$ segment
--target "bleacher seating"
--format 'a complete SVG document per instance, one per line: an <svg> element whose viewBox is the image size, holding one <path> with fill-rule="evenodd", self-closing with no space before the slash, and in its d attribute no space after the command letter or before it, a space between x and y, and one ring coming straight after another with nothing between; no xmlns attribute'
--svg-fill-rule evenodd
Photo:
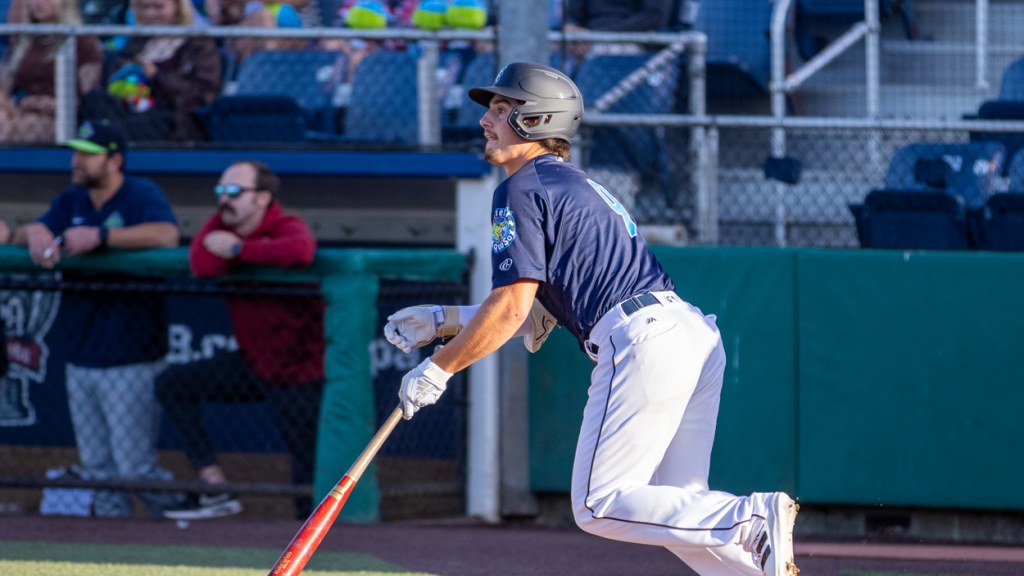
<svg viewBox="0 0 1024 576"><path fill-rule="evenodd" d="M706 84L708 96L735 97L766 94L771 72L770 55L770 23L773 3L767 0L716 0L700 2L694 29L706 33L708 40L706 63L707 73Z"/></svg>
<svg viewBox="0 0 1024 576"><path fill-rule="evenodd" d="M599 170L605 174L606 184L612 185L624 199L631 196L627 189L637 185L609 181L620 178L625 178L640 185L633 193L649 194L648 206L663 206L672 184L672 171L665 139L665 129L636 126L604 127L584 127L580 134L583 141L582 150L588 170ZM601 98L627 76L644 65L653 55L602 55L585 58L578 67L574 79L584 98L588 110L592 111ZM669 114L674 109L679 67L673 60L665 64L604 110L609 113L655 114Z"/></svg>
<svg viewBox="0 0 1024 576"><path fill-rule="evenodd" d="M865 20L865 2L861 0L797 0L795 4L795 27L794 40L797 48L804 59L810 59L841 33L857 22ZM913 39L918 37L916 19L911 4L911 0L879 0L879 15L883 18L898 9L900 13L906 38Z"/></svg>
<svg viewBox="0 0 1024 576"><path fill-rule="evenodd" d="M482 131L479 125L479 121L484 111L480 105L468 98L466 93L471 87L490 85L493 81L497 72L496 56L494 52L484 52L478 54L466 64L461 76L460 83L461 87L459 104L454 113L442 126L444 142L463 142L482 137Z"/></svg>
<svg viewBox="0 0 1024 576"><path fill-rule="evenodd" d="M206 126L209 137L213 142L288 143L303 142L310 139L306 113L293 98L286 96L231 96L218 98L209 109L206 122Z"/></svg>
<svg viewBox="0 0 1024 576"><path fill-rule="evenodd" d="M418 142L417 59L415 55L405 51L375 50L367 55L356 69L352 83L351 97L345 114L344 137L346 141L412 145Z"/></svg>
<svg viewBox="0 0 1024 576"><path fill-rule="evenodd" d="M992 120L1009 120L1020 121L1024 120L1024 59L1020 59L1006 68L1003 73L999 95L997 99L983 102L975 115L965 115L965 119ZM1024 134L1011 132L970 132L971 142L993 141L1002 143L1006 150L1006 158L1013 158L1018 151L1024 147ZM1004 172L1009 169L1009 162L1004 165Z"/></svg>
<svg viewBox="0 0 1024 576"><path fill-rule="evenodd" d="M1002 144L988 142L967 144L914 143L901 148L893 155L885 179L885 188L868 192L863 204L849 206L855 218L861 246L867 248L927 249L965 249L980 244L981 233L972 214L979 213L994 190L994 178L1001 169L1004 151Z"/></svg>
<svg viewBox="0 0 1024 576"><path fill-rule="evenodd" d="M267 112L276 118L270 120L275 123L288 108L269 99L259 100L250 97L278 97L293 99L306 118L306 126L308 130L329 134L334 132L334 114L332 102L337 70L344 70L346 56L340 51L310 50L276 50L256 52L246 59L238 68L235 94L220 96L211 111L215 108L221 113L240 113L255 119L260 106L269 106ZM262 135L262 141L277 141L281 137L290 137L291 132L279 134L271 132ZM222 101L249 97L235 106ZM220 133L231 141L239 141L243 137ZM238 125L229 119L222 121L222 127Z"/></svg>

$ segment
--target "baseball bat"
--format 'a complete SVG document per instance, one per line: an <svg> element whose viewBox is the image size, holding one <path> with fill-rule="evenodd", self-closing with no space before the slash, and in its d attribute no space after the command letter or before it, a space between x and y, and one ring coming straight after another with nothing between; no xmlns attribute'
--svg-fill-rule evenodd
<svg viewBox="0 0 1024 576"><path fill-rule="evenodd" d="M293 538L267 576L296 576L300 574L328 532L362 474L402 416L402 407L397 406L346 473L311 514Z"/></svg>

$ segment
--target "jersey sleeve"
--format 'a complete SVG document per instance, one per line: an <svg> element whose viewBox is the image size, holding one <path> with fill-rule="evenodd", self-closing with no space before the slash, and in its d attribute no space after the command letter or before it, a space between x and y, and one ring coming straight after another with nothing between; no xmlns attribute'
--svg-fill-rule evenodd
<svg viewBox="0 0 1024 576"><path fill-rule="evenodd" d="M497 288L511 284L520 279L546 280L546 238L544 225L547 220L547 208L542 189L522 188L507 188L507 194L496 194L492 214L492 287Z"/></svg>

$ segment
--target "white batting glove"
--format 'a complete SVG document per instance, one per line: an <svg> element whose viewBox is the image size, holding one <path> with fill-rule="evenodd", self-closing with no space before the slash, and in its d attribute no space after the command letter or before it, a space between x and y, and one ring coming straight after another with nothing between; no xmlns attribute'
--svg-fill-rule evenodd
<svg viewBox="0 0 1024 576"><path fill-rule="evenodd" d="M418 409L436 403L446 388L446 383L452 375L439 367L429 358L427 358L403 377L401 386L398 394L403 411L403 418L407 420L412 418Z"/></svg>
<svg viewBox="0 0 1024 576"><path fill-rule="evenodd" d="M384 333L388 342L407 353L414 349L422 347L440 337L445 338L455 336L461 329L459 309L455 306L421 305L401 309L387 318L388 321L384 328Z"/></svg>

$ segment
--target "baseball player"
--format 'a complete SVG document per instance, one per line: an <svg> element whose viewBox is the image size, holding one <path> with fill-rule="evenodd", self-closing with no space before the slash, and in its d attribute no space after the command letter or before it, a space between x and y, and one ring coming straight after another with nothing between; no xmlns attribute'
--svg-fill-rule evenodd
<svg viewBox="0 0 1024 576"><path fill-rule="evenodd" d="M453 339L404 376L399 394L406 420L441 396L451 375L493 352L511 338L521 335L531 352L539 348L556 321L570 331L595 362L573 467L571 495L576 524L589 533L618 540L666 547L701 575L796 575L791 536L798 506L783 492L737 496L708 489L708 474L726 358L714 315L706 315L674 293L674 284L652 253L630 215L609 190L569 163L570 144L583 116L582 94L566 75L548 66L519 62L504 67L491 86L470 89L468 97L487 108L480 121L486 139L485 160L504 168L508 176L492 194L492 290L480 306L415 306L389 316L384 336L405 352L440 337Z"/></svg>

